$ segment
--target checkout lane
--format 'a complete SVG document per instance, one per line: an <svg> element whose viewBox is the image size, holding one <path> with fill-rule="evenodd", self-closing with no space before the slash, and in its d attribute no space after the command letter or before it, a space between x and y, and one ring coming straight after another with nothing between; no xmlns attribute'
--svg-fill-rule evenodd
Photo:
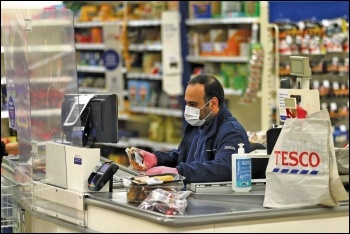
<svg viewBox="0 0 350 234"><path fill-rule="evenodd" d="M277 231L282 232L288 230L297 232L301 230L308 232L349 232L349 204L348 200L340 203L339 207L327 208L321 206L299 207L284 209L269 209L263 207L264 191L262 185L253 185L252 191L248 194L240 195L234 192L206 193L192 193L187 199L188 204L184 215L180 216L167 215L138 208L138 204L127 202L126 190L117 181L114 185L113 192L94 192L84 193L84 202L86 222L85 226L75 225L61 220L59 214L56 218L49 212L38 212L34 203L31 207L23 206L28 216L27 222L32 219L31 232L43 231L54 232L67 229L82 232L138 232L146 230L152 232L177 232L181 231L194 232L200 231L217 232L237 231L246 232L262 232L266 231L273 232ZM116 174L119 178L133 176L133 171L121 166ZM317 221L318 225L310 225ZM2 167L6 169L7 162ZM106 158L101 158L103 163ZM9 160L5 156L4 161ZM283 223L284 228L280 229Z"/></svg>
<svg viewBox="0 0 350 234"><path fill-rule="evenodd" d="M233 192L230 186L226 186L230 189L220 190L215 189L207 190L207 193L193 192L187 199L187 207L183 216L171 216L138 208L139 203L131 203L127 201L125 188L121 188L120 184L115 184L115 188L112 193L88 193L85 202L87 206L89 217L94 215L90 210L97 207L126 215L136 226L139 219L144 220L166 227L172 227L176 228L209 225L216 225L220 223L226 223L231 226L243 222L249 221L262 222L262 221L274 223L277 219L286 218L292 218L296 220L311 220L321 215L341 217L347 219L349 208L348 200L340 202L339 207L331 208L327 208L323 206L296 207L285 209L271 209L263 207L265 185L260 180L256 180L250 192L242 194ZM134 176L136 173L128 168L120 166L117 176ZM225 185L225 182L220 183Z"/></svg>
<svg viewBox="0 0 350 234"><path fill-rule="evenodd" d="M192 226L196 225L211 224L230 222L270 219L293 216L331 214L344 214L349 212L349 205L348 201L341 202L339 207L330 209L320 206L298 207L286 209L270 209L262 207L263 195L236 195L228 194L224 195L216 194L192 194L187 198L188 203L185 215L181 216L170 216L137 208L137 204L126 203L126 192L122 190L111 193L101 193L89 194L85 200L86 206L95 206L146 220L163 225L175 227Z"/></svg>
<svg viewBox="0 0 350 234"><path fill-rule="evenodd" d="M88 219L88 228L93 229L98 228L98 220L103 216L108 225L100 228L104 232L110 232L121 231L136 232L142 230L147 227L152 228L147 230L175 232L186 231L204 230L210 232L231 232L235 230L243 232L262 232L266 231L273 232L283 232L287 230L297 232L301 230L306 230L303 232L347 232L349 228L348 214L349 210L349 205L348 200L340 202L339 207L329 208L321 206L296 207L285 209L271 209L263 207L264 193L264 186L258 185L253 185L252 191L244 195L232 192L208 193L192 193L187 199L187 205L184 216L171 216L138 208L138 204L127 202L126 193L125 189L120 187L115 188L112 193L88 193L85 202L87 207ZM125 229L125 227L115 224L118 220L126 222L130 229ZM316 226L312 225L316 221L320 223ZM336 222L337 226L332 225L331 222ZM282 223L284 228L280 229Z"/></svg>

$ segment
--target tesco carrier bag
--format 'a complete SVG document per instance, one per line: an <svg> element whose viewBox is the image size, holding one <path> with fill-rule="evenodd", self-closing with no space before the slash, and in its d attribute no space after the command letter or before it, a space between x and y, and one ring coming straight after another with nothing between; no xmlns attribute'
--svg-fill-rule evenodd
<svg viewBox="0 0 350 234"><path fill-rule="evenodd" d="M348 195L339 177L335 155L331 125L329 115L326 109L306 116L304 119L292 118L288 118L285 123L277 140L270 157L266 171L266 188L263 206L273 208L281 208L299 206L322 205L333 207L338 206L338 202L342 200L348 200Z"/></svg>

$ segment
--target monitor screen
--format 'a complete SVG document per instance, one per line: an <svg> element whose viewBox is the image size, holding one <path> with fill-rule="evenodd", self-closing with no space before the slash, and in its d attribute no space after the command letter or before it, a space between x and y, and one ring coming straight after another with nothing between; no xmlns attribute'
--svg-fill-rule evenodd
<svg viewBox="0 0 350 234"><path fill-rule="evenodd" d="M117 143L119 139L118 138L118 100L116 94L95 94L85 105L78 102L77 95L71 94L66 94L64 102L62 105L62 111L61 115L62 119L62 127L67 141L75 145L79 145L86 146L91 147L96 143ZM78 99L81 99L80 95Z"/></svg>
<svg viewBox="0 0 350 234"><path fill-rule="evenodd" d="M311 78L311 69L309 63L309 58L307 57L295 56L291 56L289 57L290 63L290 74L293 75L300 77L307 77Z"/></svg>
<svg viewBox="0 0 350 234"><path fill-rule="evenodd" d="M303 65L303 61L301 60L291 60L290 66L291 68L291 73L303 74L304 72Z"/></svg>

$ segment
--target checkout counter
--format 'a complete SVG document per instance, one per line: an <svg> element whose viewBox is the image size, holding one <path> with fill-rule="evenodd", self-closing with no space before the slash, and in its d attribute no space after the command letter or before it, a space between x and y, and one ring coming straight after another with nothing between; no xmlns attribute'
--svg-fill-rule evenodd
<svg viewBox="0 0 350 234"><path fill-rule="evenodd" d="M268 209L263 207L264 194L265 188L264 184L255 184L250 192L245 194L233 193L231 189L226 190L227 184L215 184L211 192L198 190L187 197L187 206L184 215L166 215L138 208L136 204L127 202L126 188L116 178L111 190L104 188L98 192L90 191L87 187L87 176L93 172L98 161L104 161L96 149L92 149L86 154L83 147L74 153L70 153L71 147L57 147L54 155L47 156L47 150L51 153L49 144L62 139L61 105L65 94L78 94L75 59L73 16L69 10L50 10L50 14L44 10L11 10L7 9L1 12L6 67L7 87L9 101L9 119L10 127L16 130L19 144L19 157L4 157L2 165L2 193L11 185L12 222L16 232L164 232L304 232L349 232L349 201L342 201L339 207L327 208L319 206L299 207L284 209ZM115 178L131 177L134 173L120 164ZM75 170L70 163L79 164L84 163L89 156L89 166L80 171ZM66 153L67 165L63 158L58 165L48 158L63 157ZM64 184L57 185L63 177L49 177L51 172L65 176ZM55 183L51 179L61 179Z"/></svg>
<svg viewBox="0 0 350 234"><path fill-rule="evenodd" d="M33 196L25 199L19 190L15 196L18 209L22 212L22 218L18 222L24 232L154 232L239 232L323 232L349 232L349 201L341 201L339 207L329 208L320 206L298 207L283 209L269 209L263 207L265 185L258 183L253 185L252 190L247 194L242 195L228 191L217 193L213 190L206 193L192 193L187 199L188 203L184 215L177 216L167 215L138 208L136 203L128 203L125 189L120 181L114 181L113 192L78 192L60 188L39 182L33 181L33 187L41 188L33 191ZM18 163L15 157L5 157L2 167L3 177L14 181L13 172ZM119 178L134 176L129 169L120 165L119 169L115 175ZM18 190L23 189L24 185L18 185ZM45 197L41 194L45 190ZM33 203L28 202L29 198Z"/></svg>

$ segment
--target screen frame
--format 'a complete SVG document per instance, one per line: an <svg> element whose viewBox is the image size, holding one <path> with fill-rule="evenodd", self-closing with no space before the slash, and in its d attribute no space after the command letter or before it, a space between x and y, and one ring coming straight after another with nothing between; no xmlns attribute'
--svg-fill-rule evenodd
<svg viewBox="0 0 350 234"><path fill-rule="evenodd" d="M66 94L64 101L62 104L61 118L62 122L62 129L67 141L73 144L82 145L84 147L93 147L95 143L119 143L118 124L118 99L116 94L93 94L91 99L89 100L84 109L79 115L81 121L77 121L73 124L67 125L65 123L67 118L71 112L71 108L76 108L76 96L82 96L75 94ZM76 126L80 124L82 126Z"/></svg>
<svg viewBox="0 0 350 234"><path fill-rule="evenodd" d="M290 74L293 75L300 77L311 77L311 69L309 63L309 59L308 57L294 56L290 56L289 58L290 70ZM293 69L296 62L300 63L301 61L302 67L303 72L298 72Z"/></svg>

